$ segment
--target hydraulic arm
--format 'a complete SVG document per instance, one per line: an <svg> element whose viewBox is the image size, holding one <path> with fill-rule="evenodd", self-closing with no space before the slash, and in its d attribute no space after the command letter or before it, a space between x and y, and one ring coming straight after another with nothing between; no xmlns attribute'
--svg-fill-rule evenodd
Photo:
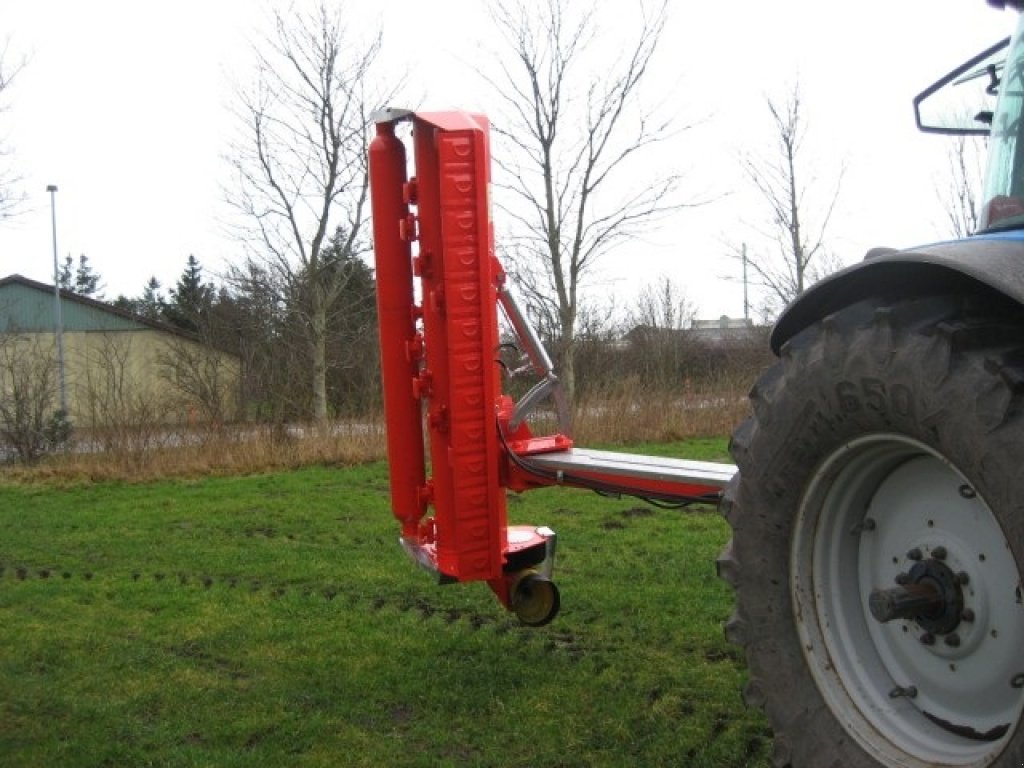
<svg viewBox="0 0 1024 768"><path fill-rule="evenodd" d="M556 534L545 526L507 524L506 493L551 485L565 485L674 502L715 501L736 470L732 466L577 449L564 432L534 437L525 418L544 400L553 399L564 416L565 406L551 361L513 294L495 254L490 209L489 121L482 115L457 112L382 111L369 152L382 370L392 509L401 526L401 544L414 559L445 582L485 580L501 602L528 624L544 625L558 613L559 595L551 579ZM499 305L539 381L518 403L502 391L498 310ZM413 175L409 176L406 147L395 132L406 121L412 123Z"/></svg>

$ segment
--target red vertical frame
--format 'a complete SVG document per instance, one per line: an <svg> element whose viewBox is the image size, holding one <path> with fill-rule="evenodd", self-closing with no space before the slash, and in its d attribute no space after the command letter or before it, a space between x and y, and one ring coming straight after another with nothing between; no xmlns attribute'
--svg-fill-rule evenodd
<svg viewBox="0 0 1024 768"><path fill-rule="evenodd" d="M428 420L437 533L436 550L439 571L460 580L491 580L501 578L506 544L506 501L498 470L500 456L496 425L496 410L500 395L500 380L495 355L498 339L496 306L498 278L489 213L489 125L484 117L460 113L417 114L414 123L420 250L418 269L422 281L424 329L428 386Z"/></svg>
<svg viewBox="0 0 1024 768"><path fill-rule="evenodd" d="M377 288L377 300L384 402L386 420L392 508L394 515L402 522L402 537L413 540L418 539L419 523L426 510L427 496L425 479L424 444L421 403L413 384L420 375L419 340L415 325L409 206L404 197L406 178L406 153L402 142L395 136L393 123L378 123L376 136L370 145L369 158Z"/></svg>

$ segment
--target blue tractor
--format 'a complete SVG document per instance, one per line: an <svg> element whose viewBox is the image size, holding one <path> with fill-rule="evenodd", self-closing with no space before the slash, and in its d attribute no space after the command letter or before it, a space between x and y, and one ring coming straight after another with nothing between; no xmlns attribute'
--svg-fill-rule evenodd
<svg viewBox="0 0 1024 768"><path fill-rule="evenodd" d="M924 131L988 136L988 170L976 232L967 238L904 250L875 249L861 263L818 283L786 309L770 341L778 359L751 390L752 416L732 435L731 452L739 470L724 494L723 509L734 535L718 562L719 573L735 587L737 601L726 634L745 649L750 671L745 701L766 711L776 736L775 766L1024 767L1024 357L1024 16L1015 33L951 72L914 100L919 125Z"/></svg>

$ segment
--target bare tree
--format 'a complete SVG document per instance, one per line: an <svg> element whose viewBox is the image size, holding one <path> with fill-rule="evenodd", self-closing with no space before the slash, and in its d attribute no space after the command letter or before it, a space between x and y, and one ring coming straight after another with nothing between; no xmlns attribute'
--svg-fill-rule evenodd
<svg viewBox="0 0 1024 768"><path fill-rule="evenodd" d="M239 409L246 418L271 421L281 425L309 413L310 389L304 375L301 381L297 380L298 374L309 370L308 360L300 334L294 331L295 325L288 311L287 288L277 274L249 260L244 265L232 267L228 277L233 293L222 297L221 308L226 311L225 322L234 329L241 366L241 380L239 390Z"/></svg>
<svg viewBox="0 0 1024 768"><path fill-rule="evenodd" d="M41 343L37 335L7 331L0 333L0 444L4 444L22 461L28 463L34 462L47 452L58 447L70 437L70 428L63 413L53 411L57 393L57 363L52 345Z"/></svg>
<svg viewBox="0 0 1024 768"><path fill-rule="evenodd" d="M80 350L77 366L80 372L75 385L76 399L84 422L90 426L93 441L105 450L140 456L168 443L172 437L166 428L171 416L172 403L140 373L132 361L138 357L132 353L133 340L131 334L115 333L90 334L89 343Z"/></svg>
<svg viewBox="0 0 1024 768"><path fill-rule="evenodd" d="M11 160L12 151L4 137L0 136L0 221L9 218L18 212L18 208L24 199L24 194L19 189L20 178L15 170ZM8 45L5 41L0 49L0 116L9 110L7 94L12 84L24 65L24 60L20 59L12 63Z"/></svg>
<svg viewBox="0 0 1024 768"><path fill-rule="evenodd" d="M637 28L631 40L623 39L629 23L615 16L615 44L622 53L616 58L600 57L596 44L600 36L595 6L566 0L548 0L540 4L517 0L496 0L491 13L512 55L492 82L506 107L494 130L510 152L496 155L500 185L505 194L498 202L510 216L514 228L508 253L515 273L543 329L552 335L560 377L571 397L575 389L575 349L581 285L601 256L624 241L635 237L661 216L681 206L673 198L681 176L668 172L631 180L627 174L645 151L673 136L679 130L671 117L661 118L641 104L641 86L648 74L666 22L667 3L662 2L650 14L640 3Z"/></svg>
<svg viewBox="0 0 1024 768"><path fill-rule="evenodd" d="M357 257L369 249L365 228L368 186L367 145L369 113L386 99L374 97L368 84L372 65L381 47L379 34L360 47L357 37L343 23L343 9L330 10L325 1L308 15L294 10L275 12L273 33L258 46L256 85L238 92L238 113L246 135L233 149L231 161L237 176L237 188L228 198L247 219L246 231L253 258L286 285L288 297L302 297L302 303L290 306L288 310L300 314L312 362L309 372L313 417L321 423L327 420L327 361L328 315L344 288L347 273L332 268L332 261L325 258L331 233L342 232L339 248L346 256Z"/></svg>
<svg viewBox="0 0 1024 768"><path fill-rule="evenodd" d="M799 84L795 84L783 102L767 98L767 106L772 120L774 147L771 156L747 155L740 160L745 174L768 209L768 230L759 232L769 244L761 251L752 247L746 255L747 265L754 275L754 281L767 291L766 303L773 308L789 303L810 284L837 267L835 258L826 247L826 233L839 196L843 173L841 169L832 190L823 194L818 191L819 181L809 169L803 153L806 128ZM740 249L736 249L736 258L742 258Z"/></svg>
<svg viewBox="0 0 1024 768"><path fill-rule="evenodd" d="M948 173L945 182L945 189L940 191L940 198L943 204L950 227L950 233L957 238L967 237L976 231L981 210L980 206L982 189L983 165L986 149L984 137L972 136L954 136L947 155Z"/></svg>
<svg viewBox="0 0 1024 768"><path fill-rule="evenodd" d="M635 306L630 314L631 324L669 331L681 331L692 326L696 311L684 288L667 275L661 275L657 280L644 286L640 291Z"/></svg>
<svg viewBox="0 0 1024 768"><path fill-rule="evenodd" d="M203 328L197 341L176 337L169 337L158 356L161 377L174 391L188 415L189 425L195 419L212 428L219 429L231 418L239 371L229 356L213 347Z"/></svg>
<svg viewBox="0 0 1024 768"><path fill-rule="evenodd" d="M692 326L696 311L682 287L664 274L656 281L642 288L628 319L630 327L628 334L631 350L634 354L633 368L642 378L651 383L667 387L681 383L686 360L689 355L690 340L688 330Z"/></svg>

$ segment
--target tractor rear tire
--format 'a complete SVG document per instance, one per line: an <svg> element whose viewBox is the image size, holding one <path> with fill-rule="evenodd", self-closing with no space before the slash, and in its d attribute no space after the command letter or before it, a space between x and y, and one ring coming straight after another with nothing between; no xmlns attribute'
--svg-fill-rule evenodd
<svg viewBox="0 0 1024 768"><path fill-rule="evenodd" d="M774 766L831 768L957 766L1008 768L1024 765L1024 607L1021 590L1024 533L1024 312L998 298L926 297L864 301L833 314L790 339L750 394L753 414L733 435L730 448L739 470L721 505L734 534L718 561L719 574L736 588L736 608L725 629L729 639L745 647L750 677L743 695L748 705L764 708L775 736ZM888 615L907 585L922 585L931 602L901 615ZM870 595L876 591L886 597L871 610Z"/></svg>

